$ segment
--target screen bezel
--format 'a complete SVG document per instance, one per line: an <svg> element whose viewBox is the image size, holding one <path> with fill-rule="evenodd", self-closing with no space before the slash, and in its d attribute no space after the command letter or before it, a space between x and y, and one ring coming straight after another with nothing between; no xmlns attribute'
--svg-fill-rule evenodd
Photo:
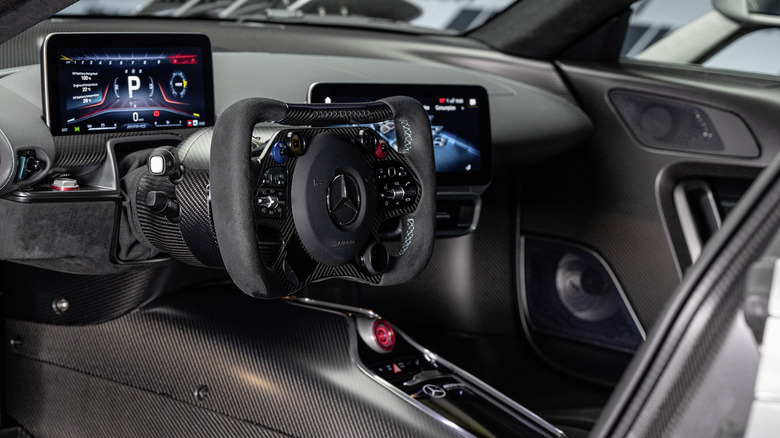
<svg viewBox="0 0 780 438"><path fill-rule="evenodd" d="M340 96L371 97L377 95L377 99L394 96L422 97L457 96L477 96L479 109L480 170L476 172L437 172L437 184L443 186L476 186L489 184L492 177L492 151L488 95L484 87L473 85L404 84L360 83L315 83L310 86L308 94L308 103L324 103L324 98L331 95Z"/></svg>
<svg viewBox="0 0 780 438"><path fill-rule="evenodd" d="M213 64L210 40L206 35L198 33L52 33L47 36L42 46L41 57L43 114L52 136L73 135L90 135L85 134L62 133L59 124L61 119L60 104L60 85L58 79L58 49L94 49L154 48L167 48L196 47L201 49L203 68L204 119L207 126L213 126L215 121L213 71ZM160 129L136 130L135 132L152 133Z"/></svg>

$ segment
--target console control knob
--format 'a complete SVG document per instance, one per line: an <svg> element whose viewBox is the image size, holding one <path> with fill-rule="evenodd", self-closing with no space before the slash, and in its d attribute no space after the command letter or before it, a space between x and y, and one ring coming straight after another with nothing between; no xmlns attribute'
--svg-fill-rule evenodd
<svg viewBox="0 0 780 438"><path fill-rule="evenodd" d="M306 150L306 144L305 139L300 133L294 132L288 132L286 136L285 142L287 146L292 153L297 156L303 155Z"/></svg>
<svg viewBox="0 0 780 438"><path fill-rule="evenodd" d="M164 192L158 191L151 191L147 193L146 200L146 204L153 213L165 215L168 220L174 223L178 223L180 220L180 211L178 203L175 199L169 198Z"/></svg>
<svg viewBox="0 0 780 438"><path fill-rule="evenodd" d="M359 148L366 153L372 153L376 150L379 139L376 133L373 129L361 129L358 134L355 141Z"/></svg>
<svg viewBox="0 0 780 438"><path fill-rule="evenodd" d="M36 172L42 169L43 167L43 163L39 160L34 157L30 157L27 163L27 167L30 172Z"/></svg>
<svg viewBox="0 0 780 438"><path fill-rule="evenodd" d="M277 142L273 144L271 151L271 156L275 162L279 164L283 164L287 160L288 152L287 146L281 142Z"/></svg>
<svg viewBox="0 0 780 438"><path fill-rule="evenodd" d="M25 180L31 176L32 174L41 170L45 167L44 163L36 157L35 151L29 150L20 153L17 158L17 169L16 180L21 181Z"/></svg>
<svg viewBox="0 0 780 438"><path fill-rule="evenodd" d="M362 267L367 274L372 276L384 273L388 268L390 260L388 252L383 244L376 242L372 242L367 245L358 257L358 265Z"/></svg>
<svg viewBox="0 0 780 438"><path fill-rule="evenodd" d="M396 340L394 331L390 324L383 320L378 319L373 322L372 331L373 337L376 344L379 348L385 351L390 351L395 347Z"/></svg>
<svg viewBox="0 0 780 438"><path fill-rule="evenodd" d="M79 189L79 185L76 179L69 178L57 178L51 185L51 189L59 191L75 191Z"/></svg>

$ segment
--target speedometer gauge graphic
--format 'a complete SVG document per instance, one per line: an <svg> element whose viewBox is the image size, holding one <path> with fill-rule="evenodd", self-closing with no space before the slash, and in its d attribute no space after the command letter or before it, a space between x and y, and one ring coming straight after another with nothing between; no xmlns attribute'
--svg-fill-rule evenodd
<svg viewBox="0 0 780 438"><path fill-rule="evenodd" d="M186 94L188 83L187 78L181 70L177 70L172 73L170 80L170 89L173 97L178 99L182 99Z"/></svg>

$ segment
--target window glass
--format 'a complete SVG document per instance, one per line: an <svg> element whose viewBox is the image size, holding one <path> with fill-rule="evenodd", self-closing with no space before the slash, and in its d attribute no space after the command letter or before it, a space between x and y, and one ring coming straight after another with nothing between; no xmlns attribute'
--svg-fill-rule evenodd
<svg viewBox="0 0 780 438"><path fill-rule="evenodd" d="M712 10L712 0L642 0L632 4L632 13L629 24L629 30L623 45L622 56L629 58L634 58L641 52L673 31Z"/></svg>
<svg viewBox="0 0 780 438"><path fill-rule="evenodd" d="M738 39L717 53L701 65L707 67L779 76L780 73L780 29L762 29L748 34Z"/></svg>
<svg viewBox="0 0 780 438"><path fill-rule="evenodd" d="M512 4L515 0L357 0L348 1L271 0L81 0L59 13L60 15L121 16L154 16L208 19L281 22L292 21L298 24L304 24L312 18L326 18L348 24L370 26L372 20L379 20L384 25L396 23L400 26L406 24L423 29L457 32L465 32L480 26Z"/></svg>
<svg viewBox="0 0 780 438"><path fill-rule="evenodd" d="M705 44L710 43L707 33L702 34L701 29L693 31L685 26L701 17L720 14L713 9L711 0L641 0L633 5L628 31L621 52L622 57L629 59L649 60L653 62L683 62L679 54L670 55L666 58L668 46L661 51L655 50L650 57L646 56L648 48L670 36L675 31L683 32L691 31L690 39L683 34L683 38L676 42L689 45L683 48L696 55L697 43L706 48ZM707 53L709 57L701 65L708 68L780 76L780 33L780 29L767 28L750 32L737 38L723 48L713 54L708 50L700 50L699 55ZM722 16L718 16L718 21L729 23L725 28L729 29L725 35L740 35L742 32L739 25ZM718 47L722 42L712 43L712 47ZM679 45L673 44L671 49L676 49ZM701 61L701 56L696 56L696 61Z"/></svg>

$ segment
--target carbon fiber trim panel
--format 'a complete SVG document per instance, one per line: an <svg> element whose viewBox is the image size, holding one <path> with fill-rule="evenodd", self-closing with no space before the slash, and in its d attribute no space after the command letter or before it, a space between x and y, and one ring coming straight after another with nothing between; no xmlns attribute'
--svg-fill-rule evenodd
<svg viewBox="0 0 780 438"><path fill-rule="evenodd" d="M209 170L210 154L210 149L212 138L213 128L203 128L187 137L178 147L177 151L180 161L185 165L188 170L194 169L205 170Z"/></svg>
<svg viewBox="0 0 780 438"><path fill-rule="evenodd" d="M67 173L75 175L87 173L95 168L104 162L107 156L106 142L109 137L99 139L95 138L87 138L80 136L62 136L53 138L56 151L56 158L51 171L53 173Z"/></svg>
<svg viewBox="0 0 780 438"><path fill-rule="evenodd" d="M14 394L14 417L24 419L25 427L36 436L97 437L217 437L251 437L274 438L291 436L200 407L176 402L164 394L144 391L107 380L98 379L77 371L42 362L19 357L12 357L8 366L18 371L6 387L8 392ZM39 403L45 399L51 406L41 410ZM92 392L89 396L78 396L86 387Z"/></svg>
<svg viewBox="0 0 780 438"><path fill-rule="evenodd" d="M36 436L56 435L71 430L75 436L125 435L142 432L158 424L172 424L193 435L233 436L233 430L254 426L257 430L293 436L383 437L455 436L454 430L422 412L410 402L390 392L359 369L352 359L354 336L349 320L340 314L309 309L282 301L257 301L232 288L209 288L168 296L139 311L100 325L64 328L11 320L6 323L7 378L14 386L6 401L11 416ZM204 431L196 427L206 418L219 418ZM136 418L125 415L140 410L148 417ZM192 416L203 416L192 424L179 424ZM145 410L150 403L156 410Z"/></svg>
<svg viewBox="0 0 780 438"><path fill-rule="evenodd" d="M223 264L211 218L209 195L209 175L208 170L193 169L185 171L181 182L175 186L175 193L180 205L181 219L179 226L181 234L187 246L194 256L204 265L214 267L221 267Z"/></svg>
<svg viewBox="0 0 780 438"><path fill-rule="evenodd" d="M364 104L365 108L339 108L339 104L334 104L320 107L302 106L294 104L288 104L288 110L286 115L276 123L292 125L326 125L350 123L367 123L392 119L393 117L392 109L384 103L378 102L376 103Z"/></svg>
<svg viewBox="0 0 780 438"><path fill-rule="evenodd" d="M144 235L151 245L185 263L200 266L204 266L192 253L184 240L178 225L170 222L163 216L152 212L146 205L146 196L149 191L162 191L170 197L175 197L175 189L168 179L163 177L158 177L145 173L141 178L136 196L135 212Z"/></svg>
<svg viewBox="0 0 780 438"><path fill-rule="evenodd" d="M56 150L56 158L50 174L82 175L88 173L104 162L107 156L106 142L113 138L124 138L136 136L140 137L148 135L170 134L185 137L198 129L185 129L149 132L123 132L119 133L57 136L53 138Z"/></svg>
<svg viewBox="0 0 780 438"><path fill-rule="evenodd" d="M145 268L135 269L112 275L80 275L51 271L17 264L3 263L0 268L4 301L3 310L6 318L62 325L79 325L100 323L118 317L138 308L163 293L199 282L227 277L224 271L199 269L174 262ZM59 300L64 300L66 308L57 309L54 303Z"/></svg>

